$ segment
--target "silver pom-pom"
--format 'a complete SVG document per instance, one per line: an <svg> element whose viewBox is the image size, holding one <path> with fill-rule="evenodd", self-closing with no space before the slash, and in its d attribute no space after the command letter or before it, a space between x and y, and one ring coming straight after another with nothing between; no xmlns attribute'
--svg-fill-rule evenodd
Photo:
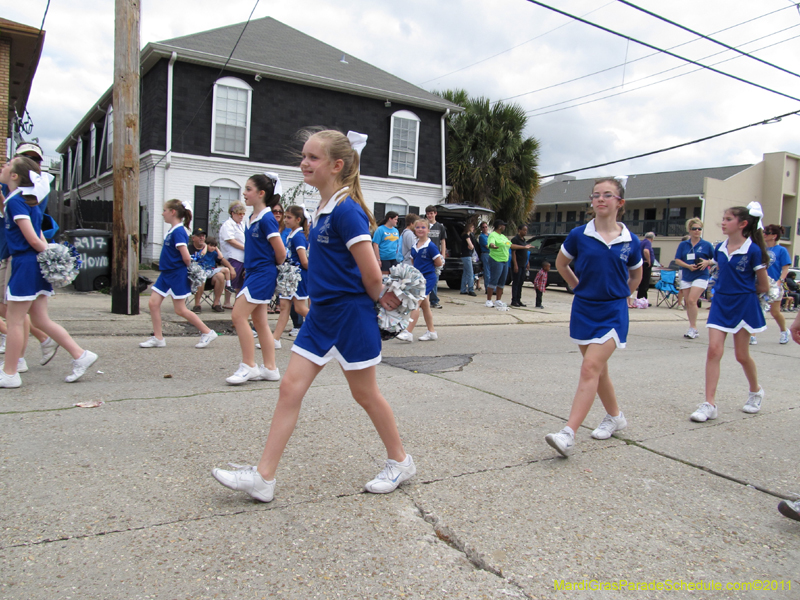
<svg viewBox="0 0 800 600"><path fill-rule="evenodd" d="M276 290L281 297L291 298L296 292L299 284L302 278L301 270L299 266L295 266L288 262L285 262L278 266L278 275L276 283Z"/></svg>
<svg viewBox="0 0 800 600"><path fill-rule="evenodd" d="M394 310L388 311L380 305L378 311L379 326L382 331L394 336L408 327L410 313L419 307L420 303L426 298L426 280L419 270L410 265L400 263L392 267L388 275L383 276L384 289L382 295L388 292L393 292L401 302L400 306Z"/></svg>
<svg viewBox="0 0 800 600"><path fill-rule="evenodd" d="M206 280L211 276L212 271L207 270L200 264L193 259L188 266L187 274L191 287L192 294L196 293L197 289L205 285Z"/></svg>
<svg viewBox="0 0 800 600"><path fill-rule="evenodd" d="M82 262L80 256L75 247L68 243L60 244L50 243L46 249L37 255L37 260L39 264L42 275L53 287L58 288L63 287L71 283L77 275Z"/></svg>
<svg viewBox="0 0 800 600"><path fill-rule="evenodd" d="M783 291L780 282L768 277L769 283L769 288L768 292L760 296L761 306L765 313L769 312L771 303L778 302L783 298Z"/></svg>

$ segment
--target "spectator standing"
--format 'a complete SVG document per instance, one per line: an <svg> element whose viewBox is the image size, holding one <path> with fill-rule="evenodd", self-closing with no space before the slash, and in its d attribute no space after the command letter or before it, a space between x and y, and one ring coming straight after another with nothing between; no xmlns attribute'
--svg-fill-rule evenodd
<svg viewBox="0 0 800 600"><path fill-rule="evenodd" d="M512 266L513 270L512 285L512 307L525 307L526 305L521 301L522 289L526 277L529 254L524 237L527 233L527 226L523 225L518 228L518 234L511 239L511 244L518 247L512 254Z"/></svg>
<svg viewBox="0 0 800 600"><path fill-rule="evenodd" d="M637 298L642 298L647 299L652 269L655 258L652 243L655 237L654 232L647 232L640 243L643 261L642 279L637 290Z"/></svg>
<svg viewBox="0 0 800 600"><path fill-rule="evenodd" d="M461 289L460 294L465 295L476 296L474 289L474 278L472 257L478 244L473 234L475 227L474 223L468 221L461 236L461 252L462 270Z"/></svg>
<svg viewBox="0 0 800 600"><path fill-rule="evenodd" d="M534 279L533 283L536 293L536 303L535 308L544 308L542 304L543 294L545 291L547 284L549 270L551 265L548 261L543 261L541 268Z"/></svg>
<svg viewBox="0 0 800 600"><path fill-rule="evenodd" d="M245 237L243 224L246 208L241 201L232 202L229 208L229 218L221 226L219 232L220 249L224 258L228 260L236 273L231 282L231 287L236 294L242 288L244 279L244 245ZM233 309L231 302L231 292L225 289L223 309Z"/></svg>
<svg viewBox="0 0 800 600"><path fill-rule="evenodd" d="M401 236L401 242L402 264L413 265L413 258L411 255L411 248L416 244L417 238L414 229L414 225L420 218L417 214L410 213L405 216L405 228Z"/></svg>
<svg viewBox="0 0 800 600"><path fill-rule="evenodd" d="M486 290L487 296L486 307L493 307L505 309L507 305L501 301L504 287L508 275L509 255L509 250L523 249L528 250L531 246L520 246L513 244L503 233L506 227L506 223L500 219L494 221L494 230L488 237L489 257L489 268L490 276L486 283ZM492 297L496 293L496 301L492 303Z"/></svg>
<svg viewBox="0 0 800 600"><path fill-rule="evenodd" d="M711 243L701 238L703 227L702 221L697 218L687 220L686 227L690 234L689 239L681 242L676 250L675 261L677 265L681 267L681 279L680 288L684 293L684 302L690 327L684 337L691 339L697 338L699 334L696 325L699 298L707 288L710 275L709 267L713 264L714 248Z"/></svg>
<svg viewBox="0 0 800 600"><path fill-rule="evenodd" d="M397 257L400 252L400 236L397 226L399 216L397 212L393 211L389 211L379 225L374 234L372 240L373 249L383 274L388 274L391 267L397 265Z"/></svg>
<svg viewBox="0 0 800 600"><path fill-rule="evenodd" d="M487 286L489 281L489 257L490 257L488 244L489 228L488 222L483 221L480 225L480 234L478 238L479 246L480 250L479 254L482 266L484 286Z"/></svg>
<svg viewBox="0 0 800 600"><path fill-rule="evenodd" d="M426 207L426 217L429 223L429 239L438 247L443 259L447 257L446 246L446 229L443 224L437 222L436 219L438 212L434 205ZM430 302L431 308L441 308L440 300L437 293L438 285L438 272L436 275L436 281L430 294Z"/></svg>

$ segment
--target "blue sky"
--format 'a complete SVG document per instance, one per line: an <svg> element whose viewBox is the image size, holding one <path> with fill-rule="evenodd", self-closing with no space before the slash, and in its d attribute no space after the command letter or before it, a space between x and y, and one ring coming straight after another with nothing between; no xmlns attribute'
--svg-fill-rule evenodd
<svg viewBox="0 0 800 600"><path fill-rule="evenodd" d="M563 17L523 0L450 0L446 2L354 0L344 2L261 0L253 18L270 16L428 90L464 87L471 95L494 99L511 98L531 113L527 132L541 143L540 173L547 174L613 160L688 141L799 109L800 103L703 70L659 83L655 82L696 69L664 54L645 58L653 51ZM46 41L28 106L35 126L31 136L38 136L49 155L112 82L114 2L110 0L52 0L45 25ZM708 35L778 9L787 9L714 36L733 47L762 38L741 48L749 51L777 43L755 55L800 73L800 36L800 15L790 0L747 2L675 0L669 3L642 0L638 5ZM758 162L766 152L785 151L800 153L800 116L792 116L774 125L762 126L683 149L596 170L579 172L576 176L638 173ZM246 21L254 1L229 0L222 6L217 0L142 1L141 44ZM611 0L552 0L552 5L639 39L665 49L692 40L693 36ZM800 99L800 78L739 57L715 67ZM0 0L3 18L38 27L44 13L46 0ZM695 41L673 51L708 64L735 56L730 51L710 59L704 58L723 49L705 41ZM627 93L549 114L540 113L619 92Z"/></svg>

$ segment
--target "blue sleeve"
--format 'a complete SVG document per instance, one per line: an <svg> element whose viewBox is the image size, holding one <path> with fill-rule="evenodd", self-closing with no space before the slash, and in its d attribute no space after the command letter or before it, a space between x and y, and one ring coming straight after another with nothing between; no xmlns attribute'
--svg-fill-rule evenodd
<svg viewBox="0 0 800 600"><path fill-rule="evenodd" d="M173 245L176 247L181 243L188 246L189 239L188 235L183 227L179 227L172 232Z"/></svg>
<svg viewBox="0 0 800 600"><path fill-rule="evenodd" d="M781 268L788 265L789 267L791 264L791 260L787 250L782 246L775 246L780 248L780 255L779 263Z"/></svg>
<svg viewBox="0 0 800 600"><path fill-rule="evenodd" d="M276 235L280 236L279 226L272 213L268 211L266 215L259 220L259 229L264 235L264 239L269 241L270 238Z"/></svg>
<svg viewBox="0 0 800 600"><path fill-rule="evenodd" d="M686 262L685 257L687 251L686 247L688 245L686 241L681 241L676 251L674 259L679 259Z"/></svg>
<svg viewBox="0 0 800 600"><path fill-rule="evenodd" d="M769 257L764 257L760 247L756 243L752 243L748 251L751 261L753 265L753 271L760 267L769 268ZM768 259L767 260L766 265L764 262L764 258Z"/></svg>
<svg viewBox="0 0 800 600"><path fill-rule="evenodd" d="M429 247L433 249L433 250L430 254L431 261L433 262L437 256L440 256L441 254L438 247L434 244L430 244Z"/></svg>
<svg viewBox="0 0 800 600"><path fill-rule="evenodd" d="M369 221L367 216L363 209L353 200L349 196L333 210L331 221L336 232L347 247L349 249L352 244L362 241L367 241L371 240L369 229Z"/></svg>
<svg viewBox="0 0 800 600"><path fill-rule="evenodd" d="M637 236L631 233L632 240L632 244L633 250L629 256L627 264L629 268L635 267L635 266L643 261L643 257L641 247L641 243ZM652 255L652 249L651 252Z"/></svg>
<svg viewBox="0 0 800 600"><path fill-rule="evenodd" d="M32 220L30 208L21 195L17 195L6 201L5 208L8 215L8 220L13 223L16 220L15 217L22 216Z"/></svg>
<svg viewBox="0 0 800 600"><path fill-rule="evenodd" d="M308 245L306 236L301 229L292 239L294 243L295 249L299 248L303 248L307 249Z"/></svg>
<svg viewBox="0 0 800 600"><path fill-rule="evenodd" d="M577 236L579 235L577 232L579 228L577 228L570 231L566 239L562 245L562 249L566 251L572 258L576 258L578 251L578 240Z"/></svg>
<svg viewBox="0 0 800 600"><path fill-rule="evenodd" d="M382 232L383 226L379 226L376 230L372 238L372 242L376 244L380 245L381 241Z"/></svg>

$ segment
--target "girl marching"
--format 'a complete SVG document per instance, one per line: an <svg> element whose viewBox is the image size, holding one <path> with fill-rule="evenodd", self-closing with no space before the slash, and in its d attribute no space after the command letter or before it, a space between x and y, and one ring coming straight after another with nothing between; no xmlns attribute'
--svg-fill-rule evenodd
<svg viewBox="0 0 800 600"><path fill-rule="evenodd" d="M715 397L720 375L720 364L724 349L724 343L728 333L733 333L736 360L741 364L749 385L749 396L742 410L748 413L759 412L764 396L764 390L758 384L756 364L749 354L749 338L751 334L765 330L766 324L757 294L766 293L769 287L766 267L769 263L769 257L760 226L761 208L755 201L746 207L734 207L725 211L721 225L723 234L729 238L715 248L714 258L719 270L714 296L706 326L709 331L709 346L707 351L705 400L690 417L693 421L701 422L716 419L718 415Z"/></svg>
<svg viewBox="0 0 800 600"><path fill-rule="evenodd" d="M595 395L599 395L607 414L598 427L591 434L594 439L609 439L613 433L627 427L627 422L618 405L616 395L608 371L608 360L617 347L625 348L629 321L628 311L629 297L637 290L642 274L642 260L639 240L617 218L624 210L624 189L619 181L609 178L596 180L590 200L596 217L587 224L572 230L563 244L556 260L556 266L566 283L575 291L570 321L570 336L579 346L583 357L578 388L575 395L567 424L560 432L545 436L546 442L565 457L573 452L575 441L575 433L586 417L594 401ZM575 271L569 266L574 258Z"/></svg>
<svg viewBox="0 0 800 600"><path fill-rule="evenodd" d="M293 265L299 267L301 271L301 279L295 292L291 297L281 296L280 301L281 310L274 333L275 348L280 348L280 338L288 322L290 313L290 307L294 307L295 312L304 319L309 310L307 302L308 298L307 285L308 273L307 236L307 222L304 211L301 206L294 205L287 208L284 218L285 225L290 231L286 241L287 260Z"/></svg>
<svg viewBox="0 0 800 600"><path fill-rule="evenodd" d="M308 290L312 302L311 308L294 344L288 367L280 387L280 392L264 451L258 465L243 467L233 471L214 469L211 474L223 485L231 489L243 491L259 501L268 502L273 499L276 473L280 459L296 425L303 397L326 363L335 358L339 362L354 398L366 411L386 448L388 458L382 471L364 486L368 492L388 494L417 471L411 456L405 453L391 408L377 387L376 366L381 360L381 338L374 307L375 300L388 310L395 310L401 303L391 291L383 294L382 275L371 244L370 225L374 223L362 195L359 174L359 152L351 145L350 138L363 147L367 137L352 132L346 137L338 131L324 130L309 136L303 147L301 167L305 183L317 188L321 199L312 222Z"/></svg>

